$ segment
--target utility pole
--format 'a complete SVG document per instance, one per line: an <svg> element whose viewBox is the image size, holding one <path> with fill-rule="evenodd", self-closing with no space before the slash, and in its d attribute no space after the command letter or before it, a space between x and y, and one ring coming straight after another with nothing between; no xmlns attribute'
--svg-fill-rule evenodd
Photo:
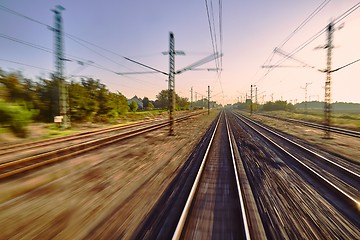
<svg viewBox="0 0 360 240"><path fill-rule="evenodd" d="M257 93L257 86L255 89L255 102L256 112L258 107L257 104L258 106Z"/></svg>
<svg viewBox="0 0 360 240"><path fill-rule="evenodd" d="M193 88L192 86L190 91L191 93L191 107L190 105L192 111L193 105L192 107L193 103Z"/></svg>
<svg viewBox="0 0 360 240"><path fill-rule="evenodd" d="M208 86L208 116L210 113L210 86Z"/></svg>
<svg viewBox="0 0 360 240"><path fill-rule="evenodd" d="M274 93L272 93L271 96L271 102L275 102L273 100Z"/></svg>
<svg viewBox="0 0 360 240"><path fill-rule="evenodd" d="M332 48L333 48L332 44L333 38L334 26L333 22L330 22L328 26L328 42L326 48L327 46L327 66L326 71L325 92L325 98L324 111L324 115L325 131L324 138L329 139L330 137L331 114L331 70L332 52Z"/></svg>
<svg viewBox="0 0 360 240"><path fill-rule="evenodd" d="M174 118L173 113L175 109L175 51L174 34L170 31L169 38L169 78L168 82L169 98L169 116L170 124L169 135L172 136L174 135Z"/></svg>
<svg viewBox="0 0 360 240"><path fill-rule="evenodd" d="M299 87L305 90L305 113L307 113L307 100L308 102L307 97L307 89L308 85L312 84L313 83L305 83L305 87Z"/></svg>
<svg viewBox="0 0 360 240"><path fill-rule="evenodd" d="M250 85L250 115L252 115L252 91L253 85ZM254 86L255 88L255 85Z"/></svg>
<svg viewBox="0 0 360 240"><path fill-rule="evenodd" d="M63 62L64 60L63 47L63 33L62 20L61 11L66 9L61 6L57 5L55 9L52 10L55 14L54 18L55 22L55 27L51 29L55 32L55 66L56 70L54 76L58 82L59 102L59 112L61 123L61 128L65 129L70 127L70 119L68 115L68 94L65 82L64 75L64 66Z"/></svg>

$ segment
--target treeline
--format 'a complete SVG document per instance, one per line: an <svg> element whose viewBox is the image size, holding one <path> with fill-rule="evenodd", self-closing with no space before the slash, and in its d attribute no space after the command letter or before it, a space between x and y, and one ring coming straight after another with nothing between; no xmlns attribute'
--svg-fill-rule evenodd
<svg viewBox="0 0 360 240"><path fill-rule="evenodd" d="M264 104L253 103L252 106L253 111L274 111L279 110L290 111L294 111L295 109L294 105L290 103L287 103L287 101L283 101L277 100L279 101L271 102L267 102ZM237 103L232 106L234 108L244 110L250 110L251 108L251 101L248 101L244 103Z"/></svg>
<svg viewBox="0 0 360 240"><path fill-rule="evenodd" d="M261 104L253 103L252 106L254 111L274 111L278 110L289 111L303 111L307 108L307 111L318 110L322 111L324 108L324 102L315 101L307 102L305 108L305 102L298 103L294 105L285 101L281 101L279 100L274 102L266 102L265 104ZM352 103L336 102L331 104L331 107L334 112L345 113L360 113L360 103ZM249 100L244 103L236 103L231 106L233 108L245 110L250 110L251 105Z"/></svg>
<svg viewBox="0 0 360 240"><path fill-rule="evenodd" d="M45 122L52 122L54 117L59 114L59 80L55 79L49 80L40 78L37 82L30 79L25 78L19 73L14 73L6 74L2 73L0 81L0 98L4 104L7 103L14 106L16 105L22 108L23 112L32 110L31 118L36 121ZM113 118L128 111L128 107L126 97L120 93L113 93L108 90L104 84L101 84L99 80L89 79L81 79L81 82L71 82L65 85L68 91L68 103L70 107L68 111L73 121L87 121L100 120L103 118Z"/></svg>
<svg viewBox="0 0 360 240"><path fill-rule="evenodd" d="M359 103L343 102L336 102L331 104L331 107L333 111L341 113L341 112L346 113L360 113L360 105ZM314 101L311 101L307 102L307 109L309 110L313 109L314 110L323 110L324 106L324 102ZM305 109L305 102L301 102L303 103L299 103L295 104L296 109Z"/></svg>
<svg viewBox="0 0 360 240"><path fill-rule="evenodd" d="M59 115L59 80L55 79L45 79L41 78L36 81L23 77L20 72L12 73L6 73L0 69L0 125L9 127L20 136L26 135L25 127L30 121L45 122L54 122L54 116ZM115 93L108 90L105 85L98 80L90 78L84 78L79 82L73 81L65 85L68 92L68 113L71 117L71 121L80 122L91 121L89 122L107 121L115 119L120 115L127 113L130 110L137 111L138 107L128 103L126 97L119 92ZM161 109L168 109L168 90L163 90L157 96L156 101L150 101L146 96L141 100L145 110L150 110L154 108ZM190 104L187 98L179 97L176 93L176 110L181 110L188 109Z"/></svg>

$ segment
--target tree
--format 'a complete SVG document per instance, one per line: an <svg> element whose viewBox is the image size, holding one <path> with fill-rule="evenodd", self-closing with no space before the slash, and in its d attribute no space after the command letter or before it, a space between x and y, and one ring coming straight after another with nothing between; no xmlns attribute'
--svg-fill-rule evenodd
<svg viewBox="0 0 360 240"><path fill-rule="evenodd" d="M152 102L149 102L148 107L147 106L146 110L153 110L154 108L154 106Z"/></svg>
<svg viewBox="0 0 360 240"><path fill-rule="evenodd" d="M163 90L156 96L157 100L155 102L155 107L158 108L164 109L168 109L168 102L169 90ZM190 104L188 100L188 98L183 98L179 96L175 93L175 106L176 110L184 110L189 108Z"/></svg>
<svg viewBox="0 0 360 240"><path fill-rule="evenodd" d="M35 113L36 115L36 111L32 110L29 110L24 107L14 103L7 103L3 101L0 100L0 124L3 126L8 126L13 133L15 133L16 136L21 137L26 137L27 133L27 129L26 128L29 123L30 123L32 118Z"/></svg>
<svg viewBox="0 0 360 240"><path fill-rule="evenodd" d="M130 101L132 102L129 104L130 111L135 112L136 112L138 108L138 104L134 101Z"/></svg>
<svg viewBox="0 0 360 240"><path fill-rule="evenodd" d="M148 108L150 100L149 102L149 99L146 97L144 97L142 101L143 105L144 110L145 109Z"/></svg>
<svg viewBox="0 0 360 240"><path fill-rule="evenodd" d="M168 109L168 92L170 91L166 90L162 90L157 96L156 94L156 98L157 98L155 107L162 109Z"/></svg>

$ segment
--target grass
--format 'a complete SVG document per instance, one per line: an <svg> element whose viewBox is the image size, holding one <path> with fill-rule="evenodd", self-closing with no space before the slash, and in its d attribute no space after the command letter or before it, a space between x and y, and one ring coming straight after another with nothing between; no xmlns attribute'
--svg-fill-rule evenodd
<svg viewBox="0 0 360 240"><path fill-rule="evenodd" d="M324 115L323 111L314 110L310 110L306 112L299 112L301 111L294 112L278 111L274 111L264 112L267 114L276 116L280 117L297 119L320 123L323 123L324 119ZM335 125L340 127L344 127L357 130L360 130L360 114L356 113L336 113L336 112L331 114L331 121L332 125Z"/></svg>

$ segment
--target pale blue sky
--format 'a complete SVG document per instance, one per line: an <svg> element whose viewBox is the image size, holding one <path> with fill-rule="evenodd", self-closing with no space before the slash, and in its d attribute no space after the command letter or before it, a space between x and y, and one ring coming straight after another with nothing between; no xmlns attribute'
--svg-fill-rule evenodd
<svg viewBox="0 0 360 240"><path fill-rule="evenodd" d="M117 1L71 0L56 1L40 0L1 0L1 5L51 26L53 25L53 14L50 10L60 3L66 10L62 12L65 32L127 57L131 58L168 73L168 57L160 53L168 50L169 31L174 32L176 49L185 51L186 55L176 57L176 69L179 69L213 53L208 23L205 1L185 0L121 0ZM250 91L250 84L257 84L259 93L258 100L270 101L272 93L275 99L304 101L304 83L313 82L307 87L310 100L323 100L325 74L309 68L277 68L263 78L267 70L260 68L278 45L292 32L324 1L316 0L288 1L284 0L264 1L243 1L231 0L223 2L222 20L223 34L223 71L219 80L215 72L201 71L190 71L176 76L176 90L179 95L190 98L190 87L200 94L206 95L207 88L210 84L214 99L221 103L232 103L242 98ZM112 91L119 91L129 98L136 94L140 97L148 96L151 100L163 89L167 88L166 76L159 74L120 76L112 72L126 72L146 70L118 56L89 45L90 50L65 36L65 54L91 61L109 70L104 70L90 66L82 68L75 62L65 62L65 75L77 74L100 79ZM0 9L0 34L53 49L53 33L46 27ZM343 20L345 27L334 33L333 67L338 67L360 58L360 8ZM359 1L348 1L333 0L302 29L281 48L285 51L290 52L325 27L331 19L336 19ZM0 37L0 58L32 65L50 70L54 69L54 58L52 54ZM360 80L360 62L333 74L333 101L347 101L360 102ZM326 65L326 51L313 49L326 43L326 33L322 35L294 56L311 65L324 69ZM36 76L49 77L48 71L15 64L0 60L0 67L5 70L21 70L25 76L35 79ZM220 42L218 19L218 1L213 1L218 47ZM282 56L277 54L272 59L272 64L276 63ZM211 68L215 67L215 62L210 62L202 67ZM296 62L289 60L283 65L300 65Z"/></svg>

